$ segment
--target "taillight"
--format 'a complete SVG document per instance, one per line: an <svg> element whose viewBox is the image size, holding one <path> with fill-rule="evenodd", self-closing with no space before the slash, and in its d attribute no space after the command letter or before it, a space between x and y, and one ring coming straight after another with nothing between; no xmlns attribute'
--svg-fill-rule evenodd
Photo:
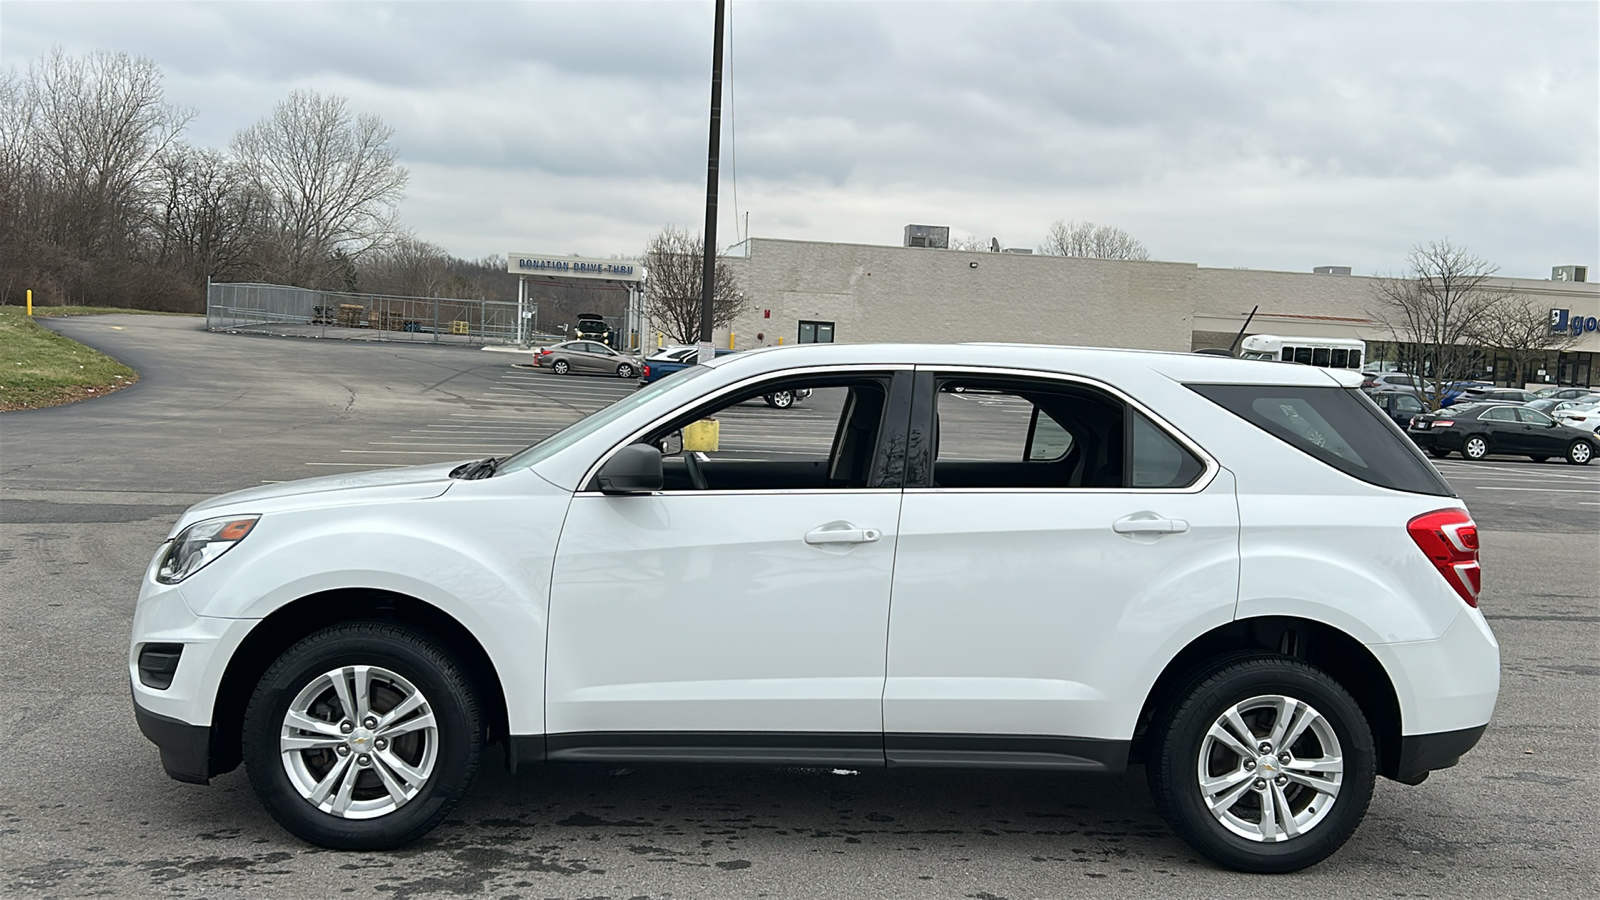
<svg viewBox="0 0 1600 900"><path fill-rule="evenodd" d="M1432 427L1447 427L1455 425L1455 421L1453 420L1443 419L1445 420L1436 420L1432 423Z"/></svg>
<svg viewBox="0 0 1600 900"><path fill-rule="evenodd" d="M646 379L650 378L651 374L651 368L647 365L642 365L642 377Z"/></svg>
<svg viewBox="0 0 1600 900"><path fill-rule="evenodd" d="M1444 509L1420 515L1408 521L1407 529L1413 540L1467 605L1477 608L1481 585L1481 569L1479 561L1479 540L1475 522L1466 511L1459 509Z"/></svg>

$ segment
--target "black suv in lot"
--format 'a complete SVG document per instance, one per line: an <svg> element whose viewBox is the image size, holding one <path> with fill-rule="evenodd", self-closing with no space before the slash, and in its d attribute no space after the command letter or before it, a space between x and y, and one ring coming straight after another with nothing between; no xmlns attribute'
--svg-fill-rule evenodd
<svg viewBox="0 0 1600 900"><path fill-rule="evenodd" d="M1413 442L1436 458L1443 458L1456 451L1469 460L1481 460L1490 455L1525 455L1538 463L1559 455L1574 465L1587 465L1600 447L1600 437L1562 424L1535 409L1490 402L1475 404L1462 404L1434 413L1416 416L1407 431Z"/></svg>

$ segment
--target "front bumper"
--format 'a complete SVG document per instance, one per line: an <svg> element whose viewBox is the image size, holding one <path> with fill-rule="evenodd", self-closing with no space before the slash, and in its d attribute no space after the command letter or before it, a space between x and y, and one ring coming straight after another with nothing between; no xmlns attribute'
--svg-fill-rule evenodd
<svg viewBox="0 0 1600 900"><path fill-rule="evenodd" d="M141 732L159 748L162 765L169 777L182 782L207 785L212 774L211 755L211 727L194 725L148 711L135 702L134 707L136 720Z"/></svg>

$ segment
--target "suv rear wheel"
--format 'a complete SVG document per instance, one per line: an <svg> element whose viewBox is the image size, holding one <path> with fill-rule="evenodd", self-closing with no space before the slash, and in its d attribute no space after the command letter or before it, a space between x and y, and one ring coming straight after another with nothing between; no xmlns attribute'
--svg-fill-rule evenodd
<svg viewBox="0 0 1600 900"><path fill-rule="evenodd" d="M400 847L424 835L448 814L471 784L480 759L481 733L477 708L468 681L443 650L420 633L390 623L358 622L334 626L309 636L287 650L260 679L245 713L243 748L249 779L265 806L282 826L304 841L334 849L375 850Z"/></svg>
<svg viewBox="0 0 1600 900"><path fill-rule="evenodd" d="M1157 807L1180 837L1213 861L1237 870L1262 873L1295 871L1320 862L1343 845L1365 815L1375 780L1374 738L1365 717L1353 698L1327 674L1298 660L1279 657L1249 657L1226 660L1181 688L1159 717L1147 774Z"/></svg>

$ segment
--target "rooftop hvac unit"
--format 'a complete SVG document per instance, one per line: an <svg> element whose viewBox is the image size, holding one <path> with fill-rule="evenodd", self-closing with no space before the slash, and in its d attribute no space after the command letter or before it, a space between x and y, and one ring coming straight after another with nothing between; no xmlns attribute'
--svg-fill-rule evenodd
<svg viewBox="0 0 1600 900"><path fill-rule="evenodd" d="M1034 251L1030 248L1004 248L1001 252L1006 254L1029 255L1033 254Z"/></svg>
<svg viewBox="0 0 1600 900"><path fill-rule="evenodd" d="M1347 276L1351 274L1351 267L1347 266L1318 266L1313 269L1313 274L1334 275L1338 275Z"/></svg>
<svg viewBox="0 0 1600 900"><path fill-rule="evenodd" d="M917 247L947 249L949 245L949 226L917 225L913 224L905 226L903 247Z"/></svg>
<svg viewBox="0 0 1600 900"><path fill-rule="evenodd" d="M1552 280L1570 282L1587 282L1587 266L1559 266L1552 269Z"/></svg>

